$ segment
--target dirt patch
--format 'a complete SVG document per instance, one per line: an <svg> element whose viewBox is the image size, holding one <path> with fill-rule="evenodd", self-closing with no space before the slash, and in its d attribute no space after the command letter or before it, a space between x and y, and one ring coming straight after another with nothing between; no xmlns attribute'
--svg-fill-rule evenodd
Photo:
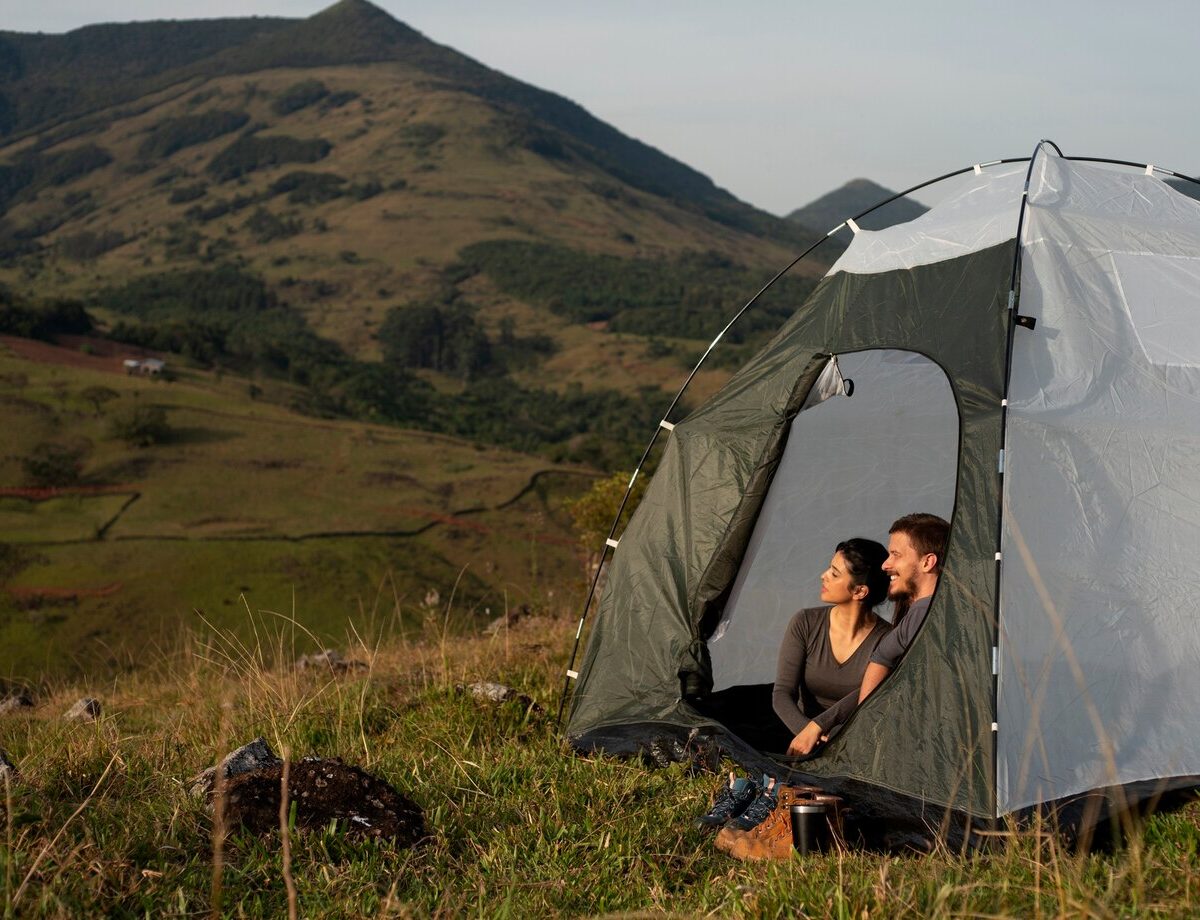
<svg viewBox="0 0 1200 920"><path fill-rule="evenodd" d="M75 601L85 597L104 597L112 595L120 591L123 583L112 583L104 586L92 588L56 588L52 587L38 588L16 587L8 589L13 598L20 603L27 604L31 602L54 601Z"/></svg>
<svg viewBox="0 0 1200 920"><path fill-rule="evenodd" d="M130 494L134 493L134 486L127 485L105 485L62 487L0 487L0 497L11 497L40 501L67 496L95 496L117 494Z"/></svg>
<svg viewBox="0 0 1200 920"><path fill-rule="evenodd" d="M335 820L351 835L386 838L402 846L412 846L427 835L421 808L385 782L357 767L344 764L340 759L307 758L290 766L288 781L288 798L294 805L296 827L321 830ZM227 785L225 813L227 820L259 833L278 831L282 772L282 764L230 777Z"/></svg>
<svg viewBox="0 0 1200 920"><path fill-rule="evenodd" d="M75 336L63 338L64 344L53 344L41 341L0 334L0 342L20 358L31 361L120 374L127 373L122 363L125 358L139 358L157 356L149 351L102 340ZM86 341L93 353L89 354L79 350Z"/></svg>

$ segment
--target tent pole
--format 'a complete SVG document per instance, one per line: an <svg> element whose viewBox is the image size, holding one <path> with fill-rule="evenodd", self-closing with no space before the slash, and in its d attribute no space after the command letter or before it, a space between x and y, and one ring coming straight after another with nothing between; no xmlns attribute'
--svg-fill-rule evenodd
<svg viewBox="0 0 1200 920"><path fill-rule="evenodd" d="M1004 450L1006 438L1009 390L1018 313L1022 247L1021 242L1031 180L1037 156L1045 145L1052 146L1059 156L1063 157L1062 151L1053 141L1044 138L1038 142L1029 160L1021 198L1015 237L1014 254L1007 299L1008 316L1002 398L1000 410L1000 434L999 441L997 526L995 547L995 588L993 600L992 701L991 747L992 751L992 820L999 819L998 788L998 702L1000 631L1000 589L1002 572L1004 469Z"/></svg>

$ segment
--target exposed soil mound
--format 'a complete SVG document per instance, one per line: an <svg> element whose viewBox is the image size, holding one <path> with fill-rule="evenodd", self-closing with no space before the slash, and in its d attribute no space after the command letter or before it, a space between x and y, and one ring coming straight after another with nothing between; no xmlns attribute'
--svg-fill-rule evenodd
<svg viewBox="0 0 1200 920"><path fill-rule="evenodd" d="M388 838L403 846L412 846L426 835L422 809L387 783L338 759L307 758L290 766L288 781L289 802L295 803L295 826L310 829L323 828L335 819L344 825L346 832L362 836ZM274 765L231 777L226 788L226 818L232 824L240 824L256 832L269 832L279 828L282 765Z"/></svg>

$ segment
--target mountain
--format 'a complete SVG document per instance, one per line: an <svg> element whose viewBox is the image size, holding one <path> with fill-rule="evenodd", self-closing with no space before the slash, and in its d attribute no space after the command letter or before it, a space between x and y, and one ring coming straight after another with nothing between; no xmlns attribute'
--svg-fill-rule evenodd
<svg viewBox="0 0 1200 920"><path fill-rule="evenodd" d="M839 188L788 214L786 219L822 232L826 232L844 221L893 196L895 192L864 178L852 180ZM926 212L927 208L910 198L901 198L867 215L858 222L863 229L877 230L912 220Z"/></svg>
<svg viewBox="0 0 1200 920"><path fill-rule="evenodd" d="M644 384L673 390L685 366L740 304L812 237L808 229L743 203L689 166L615 129L564 97L520 82L429 39L364 0L345 0L307 19L232 19L89 26L60 36L0 32L0 283L24 297L77 297L108 327L170 349L180 346L179 312L135 303L150 291L219 286L230 264L266 292L254 302L286 305L315 335L356 361L384 357L388 316L418 306L472 316L474 341L508 349L507 373L524 386L635 391ZM727 365L771 332L824 270L815 259L800 266L732 333ZM423 355L409 368L450 392L479 369L479 361ZM227 361L211 340L196 345L193 315L188 348L209 363ZM717 362L696 380L696 394L709 392L729 375ZM233 369L257 372L244 361Z"/></svg>
<svg viewBox="0 0 1200 920"><path fill-rule="evenodd" d="M609 126L569 100L505 76L445 46L438 45L365 0L344 0L306 20L264 19L140 23L86 27L61 36L27 35L0 31L0 136L20 137L191 80L285 68L313 68L398 61L438 81L440 87L465 92L551 132L550 136L526 138L528 142L583 158L634 187L688 204L711 218L751 232L793 239L792 229L716 187L706 176Z"/></svg>

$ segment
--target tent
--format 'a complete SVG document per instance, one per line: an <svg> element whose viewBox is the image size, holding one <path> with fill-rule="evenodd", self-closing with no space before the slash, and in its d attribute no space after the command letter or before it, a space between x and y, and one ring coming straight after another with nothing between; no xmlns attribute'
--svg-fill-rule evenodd
<svg viewBox="0 0 1200 920"><path fill-rule="evenodd" d="M643 499L613 547L606 584L572 688L567 735L577 750L629 751L651 736L703 730L742 763L844 792L875 817L965 828L1083 797L1132 800L1195 784L1200 773L1200 566L1192 550L1200 544L1200 204L1168 184L1188 177L1152 166L1065 156L1043 141L1030 158L981 164L951 175L944 200L916 220L875 232L857 227L847 249L775 337L716 394L676 425L664 420L662 457ZM885 541L890 521L913 510L938 513L952 522L945 567L927 619L905 659L818 756L798 763L769 753L760 739L780 635L794 610L817 603L817 580L837 541L857 534Z"/></svg>

